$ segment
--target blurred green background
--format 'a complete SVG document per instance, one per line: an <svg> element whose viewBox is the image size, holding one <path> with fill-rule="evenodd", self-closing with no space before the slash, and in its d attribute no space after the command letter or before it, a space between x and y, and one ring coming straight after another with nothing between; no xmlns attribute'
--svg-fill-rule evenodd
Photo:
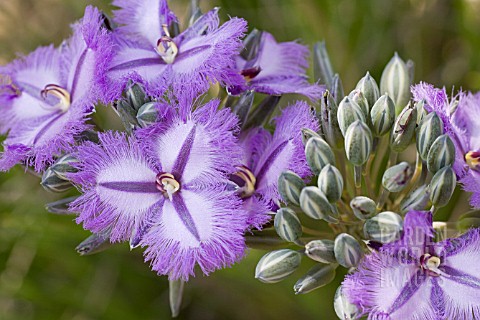
<svg viewBox="0 0 480 320"><path fill-rule="evenodd" d="M45 212L44 203L60 198L42 191L39 179L20 168L15 168L11 172L0 175L0 319L169 319L168 281L155 275L143 261L140 249L130 252L127 245L118 245L105 252L82 258L73 249L89 234L73 223L73 216L58 216ZM480 89L480 0L405 0L401 1L369 0L360 1L342 0L203 0L202 5L205 11L214 6L221 6L223 18L238 16L246 18L251 27L268 30L280 41L299 39L308 46L324 38L335 69L341 75L346 91L350 91L368 69L378 82L383 68L396 50L403 59L412 59L415 63L415 80L431 82L436 85L474 90ZM216 272L209 277L200 276L188 283L181 319L335 319L332 306L333 293L341 280L341 274L334 283L307 295L295 296L292 289L296 279L309 267L308 262L290 279L278 284L262 284L253 278L255 264L264 251L252 250L244 261L232 268ZM0 0L0 65L8 63L18 53L25 54L39 46L53 42L57 45L70 33L69 24L81 17L85 6L92 3L109 13L112 8L107 1L49 0ZM183 21L189 2L177 0L170 4ZM113 113L101 109L98 116L102 119L114 119ZM119 123L108 121L109 126L116 127Z"/></svg>

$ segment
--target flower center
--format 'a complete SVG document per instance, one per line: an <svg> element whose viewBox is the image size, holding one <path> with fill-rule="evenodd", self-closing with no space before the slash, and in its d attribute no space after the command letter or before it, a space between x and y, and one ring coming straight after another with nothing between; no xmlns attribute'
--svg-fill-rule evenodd
<svg viewBox="0 0 480 320"><path fill-rule="evenodd" d="M449 276L439 269L439 267L441 263L441 259L438 257L429 254L425 254L420 257L420 264L421 268L427 271L429 275L434 276L438 276L442 275L447 277Z"/></svg>
<svg viewBox="0 0 480 320"><path fill-rule="evenodd" d="M480 151L469 151L465 156L465 160L468 165L471 169L479 169L480 167Z"/></svg>
<svg viewBox="0 0 480 320"><path fill-rule="evenodd" d="M161 172L157 174L156 179L156 186L158 190L171 200L172 200L172 195L180 189L180 184L175 178L172 174L163 172Z"/></svg>
<svg viewBox="0 0 480 320"><path fill-rule="evenodd" d="M47 99L49 95L59 100L58 101L58 102L53 108L61 110L62 112L66 112L69 108L71 104L71 97L69 92L65 89L57 85L53 84L47 84L43 90L41 91L41 95L43 99Z"/></svg>
<svg viewBox="0 0 480 320"><path fill-rule="evenodd" d="M245 81L249 81L256 77L261 71L262 70L260 66L255 66L257 67L248 68L241 71L240 74L247 80Z"/></svg>
<svg viewBox="0 0 480 320"><path fill-rule="evenodd" d="M12 97L20 96L21 92L19 88L14 84L10 76L0 74L0 95L6 95Z"/></svg>
<svg viewBox="0 0 480 320"><path fill-rule="evenodd" d="M178 53L178 47L170 36L167 25L163 23L162 27L164 35L159 39L158 39L156 48L155 48L157 52L164 61L165 63L170 64L174 62L176 57Z"/></svg>
<svg viewBox="0 0 480 320"><path fill-rule="evenodd" d="M240 187L236 190L242 198L247 198L251 196L255 191L256 177L248 167L242 165L238 166L238 170L231 178L232 181L236 183Z"/></svg>

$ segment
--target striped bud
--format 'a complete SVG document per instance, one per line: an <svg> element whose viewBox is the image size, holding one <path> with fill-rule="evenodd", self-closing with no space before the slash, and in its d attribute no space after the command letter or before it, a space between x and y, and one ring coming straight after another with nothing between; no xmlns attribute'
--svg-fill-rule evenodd
<svg viewBox="0 0 480 320"><path fill-rule="evenodd" d="M382 184L385 189L391 192L398 192L404 189L410 180L413 174L413 171L410 165L406 162L402 162L389 168L385 171L382 180Z"/></svg>
<svg viewBox="0 0 480 320"><path fill-rule="evenodd" d="M318 187L313 186L310 186L303 188L303 189L300 195L300 206L305 214L314 219L323 219L329 222L333 222L334 223L339 222L335 219L330 216L334 214L333 212L333 208L326 197Z"/></svg>
<svg viewBox="0 0 480 320"><path fill-rule="evenodd" d="M414 107L417 111L417 124L420 124L421 122L425 117L428 114L424 107L426 102L425 98L421 100L416 102L414 106Z"/></svg>
<svg viewBox="0 0 480 320"><path fill-rule="evenodd" d="M360 312L356 305L350 303L346 296L344 295L342 286L339 286L335 293L334 300L334 308L335 312L339 319L346 320L354 320L359 318Z"/></svg>
<svg viewBox="0 0 480 320"><path fill-rule="evenodd" d="M51 169L52 168L48 168L44 173L42 177L41 184L43 188L47 191L58 193L66 191L72 187L74 186L67 180L65 180L56 175Z"/></svg>
<svg viewBox="0 0 480 320"><path fill-rule="evenodd" d="M333 203L337 201L341 198L343 191L343 179L341 174L339 170L335 167L329 164L327 164L321 171L318 177L318 186L324 194L330 203Z"/></svg>
<svg viewBox="0 0 480 320"><path fill-rule="evenodd" d="M109 240L111 231L104 231L106 232L94 233L79 244L75 249L79 254L83 256L85 255L89 255L103 251L113 245Z"/></svg>
<svg viewBox="0 0 480 320"><path fill-rule="evenodd" d="M424 210L429 201L429 193L428 189L426 185L422 185L411 193L401 202L400 207L400 213L404 214L412 210L417 210L419 211Z"/></svg>
<svg viewBox="0 0 480 320"><path fill-rule="evenodd" d="M401 112L397 118L393 126L391 134L390 145L392 150L397 153L402 152L409 146L415 133L415 129L417 125L416 121L417 119L417 110L415 107L411 107L409 103Z"/></svg>
<svg viewBox="0 0 480 320"><path fill-rule="evenodd" d="M294 290L295 294L303 294L307 293L324 286L330 283L334 280L336 272L335 271L337 265L333 265L331 264L327 265L317 264L311 268L308 272L297 281L294 286Z"/></svg>
<svg viewBox="0 0 480 320"><path fill-rule="evenodd" d="M455 189L456 183L457 182L455 173L452 168L449 166L441 169L434 175L429 186L430 198L433 205L438 208L445 206L451 198Z"/></svg>
<svg viewBox="0 0 480 320"><path fill-rule="evenodd" d="M58 200L54 202L48 203L45 206L45 208L48 212L56 214L72 214L74 213L69 210L69 205L79 197L77 196L72 196L74 197L70 197Z"/></svg>
<svg viewBox="0 0 480 320"><path fill-rule="evenodd" d="M348 128L351 124L358 120L364 123L366 120L364 115L358 104L352 101L349 97L345 97L340 103L338 109L337 118L342 135L345 136Z"/></svg>
<svg viewBox="0 0 480 320"><path fill-rule="evenodd" d="M393 101L398 114L406 106L410 98L410 82L409 71L404 61L403 61L396 52L392 58L386 66L383 71L380 82L380 92L389 94Z"/></svg>
<svg viewBox="0 0 480 320"><path fill-rule="evenodd" d="M335 263L336 261L334 251L334 241L324 239L326 240L313 240L306 244L305 249L305 254L310 258L315 261L328 264L329 263Z"/></svg>
<svg viewBox="0 0 480 320"><path fill-rule="evenodd" d="M389 132L395 120L395 106L392 100L388 95L389 94L384 94L376 101L371 110L370 114L372 126L372 134L378 137L382 136L388 132Z"/></svg>
<svg viewBox="0 0 480 320"><path fill-rule="evenodd" d="M333 152L329 145L322 139L317 137L313 137L308 140L305 149L305 153L307 162L312 170L314 174L319 174L321 170L325 165L330 164L335 164L335 157Z"/></svg>
<svg viewBox="0 0 480 320"><path fill-rule="evenodd" d="M357 89L359 89L367 100L369 105L370 110L371 109L376 101L377 101L380 95L378 86L374 78L370 76L369 72L367 72L365 76L357 83L356 88Z"/></svg>
<svg viewBox="0 0 480 320"><path fill-rule="evenodd" d="M249 61L256 58L257 57L261 42L263 32L257 29L254 29L244 38L243 43L243 48L240 52L240 56L247 61Z"/></svg>
<svg viewBox="0 0 480 320"><path fill-rule="evenodd" d="M133 84L135 85L130 85L126 90L125 94L128 102L133 108L133 109L138 111L142 105L149 101L142 87L138 84Z"/></svg>
<svg viewBox="0 0 480 320"><path fill-rule="evenodd" d="M367 162L372 148L372 135L370 130L367 125L363 122L357 120L349 126L345 136L345 147L346 155L350 163L351 163L357 166L360 166Z"/></svg>
<svg viewBox="0 0 480 320"><path fill-rule="evenodd" d="M156 107L156 103L154 102L150 102L141 106L138 112L136 117L139 124L143 128L148 126L156 122L158 118L158 110Z"/></svg>
<svg viewBox="0 0 480 320"><path fill-rule="evenodd" d="M344 97L345 96L342 82L338 74L335 74L332 79L332 83L331 90L333 96L337 104L341 103L340 102Z"/></svg>
<svg viewBox="0 0 480 320"><path fill-rule="evenodd" d="M472 228L480 228L480 210L472 210L460 216L457 223L457 228L463 231Z"/></svg>
<svg viewBox="0 0 480 320"><path fill-rule="evenodd" d="M400 236L403 226L403 221L401 217L396 213L388 211L380 213L374 217L366 221L364 225L364 234L366 238L379 242L384 243L388 243L398 239Z"/></svg>
<svg viewBox="0 0 480 320"><path fill-rule="evenodd" d="M314 75L315 81L320 81L320 83L325 84L327 88L331 88L332 81L333 75L333 70L325 44L325 41L321 41L316 43L314 47L313 54L313 61Z"/></svg>
<svg viewBox="0 0 480 320"><path fill-rule="evenodd" d="M121 100L114 104L114 109L117 114L120 118L127 132L131 133L133 129L139 126L139 124L136 117L138 111L131 106L129 102L125 100Z"/></svg>
<svg viewBox="0 0 480 320"><path fill-rule="evenodd" d="M448 166L452 165L455 160L455 147L452 140L448 135L445 134L438 137L433 143L428 153L427 160L427 166L428 170L433 174L442 168Z"/></svg>
<svg viewBox="0 0 480 320"><path fill-rule="evenodd" d="M371 199L367 197L363 196L358 196L354 198L353 198L350 203L350 207L352 208L354 215L358 218L362 220L368 219L376 213L376 202Z"/></svg>
<svg viewBox="0 0 480 320"><path fill-rule="evenodd" d="M61 179L69 181L68 180L67 176L69 173L73 173L78 171L73 165L79 161L76 158L71 155L65 155L59 159L49 168Z"/></svg>
<svg viewBox="0 0 480 320"><path fill-rule="evenodd" d="M349 94L349 98L359 106L363 113L366 119L369 117L370 108L367 100L359 89L355 89Z"/></svg>
<svg viewBox="0 0 480 320"><path fill-rule="evenodd" d="M422 160L427 161L428 153L431 147L434 142L439 136L443 134L443 123L439 116L434 112L432 112L426 116L420 124L417 130L417 150Z"/></svg>
<svg viewBox="0 0 480 320"><path fill-rule="evenodd" d="M255 274L255 278L265 283L275 283L280 281L284 279L294 272L299 266L301 261L301 254L296 251L288 249L282 249L274 251L268 253L261 258L256 267Z"/></svg>
<svg viewBox="0 0 480 320"><path fill-rule="evenodd" d="M240 95L239 99L231 107L232 112L238 117L240 127L246 120L249 112L253 104L255 93L253 90L248 90L246 91Z"/></svg>
<svg viewBox="0 0 480 320"><path fill-rule="evenodd" d="M297 216L293 210L289 208L282 208L277 211L274 221L274 226L277 233L281 238L288 242L293 242L297 240L301 237L302 233L302 226Z"/></svg>
<svg viewBox="0 0 480 320"><path fill-rule="evenodd" d="M343 136L339 127L337 113L338 115L338 107L336 101L327 89L324 93L320 106L320 113L318 116L322 129L323 134L325 138L329 145L333 147L338 149L343 147Z"/></svg>
<svg viewBox="0 0 480 320"><path fill-rule="evenodd" d="M308 128L304 128L301 130L302 134L302 142L304 146L305 146L309 139L313 137L321 138L321 136L316 132Z"/></svg>
<svg viewBox="0 0 480 320"><path fill-rule="evenodd" d="M334 243L334 251L335 257L338 263L343 266L347 268L355 267L360 261L362 257L363 253L361 247L359 243L355 238L350 235L346 233L342 233L337 236Z"/></svg>
<svg viewBox="0 0 480 320"><path fill-rule="evenodd" d="M298 176L298 175L291 171L286 171L281 173L278 182L278 190L283 200L288 204L293 204L299 206L299 199L301 191L305 187L305 183L302 178Z"/></svg>

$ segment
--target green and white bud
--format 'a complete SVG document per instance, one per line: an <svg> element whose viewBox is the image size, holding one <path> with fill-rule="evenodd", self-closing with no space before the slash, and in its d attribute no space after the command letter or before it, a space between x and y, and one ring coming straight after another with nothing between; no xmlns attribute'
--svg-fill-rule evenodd
<svg viewBox="0 0 480 320"><path fill-rule="evenodd" d="M309 139L313 137L321 138L321 136L316 132L308 128L304 128L301 130L302 134L302 142L304 146L305 146Z"/></svg>
<svg viewBox="0 0 480 320"><path fill-rule="evenodd" d="M356 166L360 166L367 162L371 152L373 143L372 138L372 134L369 128L364 122L357 120L349 126L346 132L345 137L345 149L347 158L350 162Z"/></svg>
<svg viewBox="0 0 480 320"><path fill-rule="evenodd" d="M351 207L355 216L361 220L365 220L371 217L376 214L376 202L373 200L367 197L363 196L358 196L354 198L353 198L350 203L350 207Z"/></svg>
<svg viewBox="0 0 480 320"><path fill-rule="evenodd" d="M261 258L256 267L255 274L255 278L265 283L275 283L280 281L284 279L294 272L299 266L301 261L301 255L299 252L289 249L282 249L274 251L268 253Z"/></svg>
<svg viewBox="0 0 480 320"><path fill-rule="evenodd" d="M109 241L111 232L110 230L108 231L98 233L94 233L79 244L75 249L79 254L83 256L85 255L89 255L103 251L112 246L114 244Z"/></svg>
<svg viewBox="0 0 480 320"><path fill-rule="evenodd" d="M408 104L401 112L397 118L393 126L391 134L390 145L391 149L395 152L399 153L404 151L410 144L415 133L417 117L417 109Z"/></svg>
<svg viewBox="0 0 480 320"><path fill-rule="evenodd" d="M294 286L294 290L295 294L303 294L307 293L324 286L330 283L334 280L336 272L335 271L337 265L333 265L331 264L327 265L317 264L311 268L308 272L297 281Z"/></svg>
<svg viewBox="0 0 480 320"><path fill-rule="evenodd" d="M345 96L342 82L338 74L335 74L332 79L332 83L331 90L333 96L337 104L341 103L340 102L344 97Z"/></svg>
<svg viewBox="0 0 480 320"><path fill-rule="evenodd" d="M321 101L320 108L320 113L317 115L321 126L324 137L328 144L334 148L339 149L343 147L343 136L341 131L339 127L337 113L338 115L338 108L337 104L335 100L328 90L326 90Z"/></svg>
<svg viewBox="0 0 480 320"><path fill-rule="evenodd" d="M455 160L455 147L450 137L446 134L445 134L438 137L433 143L428 153L427 160L427 167L430 172L434 174L439 170L444 167L452 165Z"/></svg>
<svg viewBox="0 0 480 320"><path fill-rule="evenodd" d="M393 57L386 66L383 71L380 82L380 93L388 93L394 102L397 113L399 113L407 104L410 98L410 80L409 71L404 61L395 53Z"/></svg>
<svg viewBox="0 0 480 320"><path fill-rule="evenodd" d="M343 187L344 185L342 176L339 170L335 167L329 164L327 164L321 171L318 177L318 186L324 194L330 203L334 203L338 201L341 197L343 192Z"/></svg>
<svg viewBox="0 0 480 320"><path fill-rule="evenodd" d="M323 193L318 187L313 186L309 186L302 189L300 196L300 206L303 212L310 217L317 220L322 219L328 222L337 223L338 221L331 216L335 214L334 213L333 208L326 197Z"/></svg>
<svg viewBox="0 0 480 320"><path fill-rule="evenodd" d="M429 186L430 199L433 205L438 208L442 207L448 204L455 189L456 183L457 182L455 173L452 168L449 166L441 169L434 175Z"/></svg>
<svg viewBox="0 0 480 320"><path fill-rule="evenodd" d="M270 95L263 99L257 107L253 111L248 114L247 119L241 127L245 130L249 128L261 126L268 121L278 105L281 99L282 95Z"/></svg>
<svg viewBox="0 0 480 320"><path fill-rule="evenodd" d="M250 111L253 104L255 94L254 90L248 90L246 91L240 95L239 99L231 107L232 112L237 116L239 120L239 124L242 125L246 121L249 111Z"/></svg>
<svg viewBox="0 0 480 320"><path fill-rule="evenodd" d="M257 29L253 29L245 38L243 41L243 48L240 52L240 56L247 61L249 61L257 57L262 37L262 31L261 31Z"/></svg>
<svg viewBox="0 0 480 320"><path fill-rule="evenodd" d="M144 91L142 87L138 84L129 85L125 92L128 103L133 107L133 109L138 111L142 105L144 105L149 100Z"/></svg>
<svg viewBox="0 0 480 320"><path fill-rule="evenodd" d="M72 187L74 186L67 180L65 180L56 175L51 168L48 168L44 173L42 177L41 184L43 188L47 191L58 193L66 191Z"/></svg>
<svg viewBox="0 0 480 320"><path fill-rule="evenodd" d="M424 210L429 201L429 193L428 189L426 185L422 185L415 190L411 193L401 202L400 207L400 213L404 214L412 210L420 210L418 211Z"/></svg>
<svg viewBox="0 0 480 320"><path fill-rule="evenodd" d="M58 214L75 214L69 210L69 205L79 197L77 196L72 196L74 197L70 197L58 200L54 202L49 203L45 205L46 210L51 213Z"/></svg>
<svg viewBox="0 0 480 320"><path fill-rule="evenodd" d="M312 170L314 174L319 174L323 167L329 164L335 164L335 157L333 152L329 145L322 139L317 137L311 137L307 142L305 149L305 153L307 162Z"/></svg>
<svg viewBox="0 0 480 320"><path fill-rule="evenodd" d="M335 293L334 300L334 308L335 312L339 319L346 320L355 320L359 318L360 312L356 305L349 302L349 301L343 293L343 287L339 286Z"/></svg>
<svg viewBox="0 0 480 320"><path fill-rule="evenodd" d="M358 120L362 122L367 122L364 115L358 104L354 102L347 96L340 103L338 109L337 118L339 127L344 137L348 128L351 124Z"/></svg>
<svg viewBox="0 0 480 320"><path fill-rule="evenodd" d="M327 88L331 88L333 76L333 70L328 53L326 49L325 41L320 41L322 42L318 42L314 45L313 56L313 61L314 75L315 81L321 81L319 82L325 84Z"/></svg>
<svg viewBox="0 0 480 320"><path fill-rule="evenodd" d="M281 238L288 242L294 242L300 238L302 234L302 226L300 221L296 214L292 209L288 208L282 208L277 211L274 221L274 226L277 233Z"/></svg>
<svg viewBox="0 0 480 320"><path fill-rule="evenodd" d="M311 259L315 261L327 264L336 262L334 251L334 241L325 239L323 240L315 240L311 241L305 245L305 254Z"/></svg>
<svg viewBox="0 0 480 320"><path fill-rule="evenodd" d="M428 114L424 107L426 102L425 99L423 99L415 103L414 107L417 111L417 124L420 124L421 122L425 117Z"/></svg>
<svg viewBox="0 0 480 320"><path fill-rule="evenodd" d="M369 72L367 72L365 76L357 83L356 88L357 89L359 89L367 100L369 105L370 110L371 109L376 101L377 101L380 95L379 90L379 88L374 78L370 76Z"/></svg>
<svg viewBox="0 0 480 320"><path fill-rule="evenodd" d="M366 119L368 119L370 110L370 108L367 100L359 89L354 89L349 95L348 97L359 106L363 113Z"/></svg>
<svg viewBox="0 0 480 320"><path fill-rule="evenodd" d="M398 192L404 189L407 185L413 175L413 171L410 165L406 162L402 162L389 168L385 171L382 180L382 184L385 189L391 192Z"/></svg>
<svg viewBox="0 0 480 320"><path fill-rule="evenodd" d="M58 159L50 168L60 179L67 180L68 182L67 174L72 173L79 171L77 169L72 166L79 161L76 158L71 155L67 154Z"/></svg>
<svg viewBox="0 0 480 320"><path fill-rule="evenodd" d="M158 110L155 102L150 102L141 106L137 114L136 118L140 126L143 128L147 127L152 124L156 122L158 118Z"/></svg>
<svg viewBox="0 0 480 320"><path fill-rule="evenodd" d="M136 117L137 115L138 110L134 109L133 106L131 106L129 102L125 100L121 100L114 104L114 109L117 114L120 118L127 132L131 133L133 129L139 126L139 124Z"/></svg>
<svg viewBox="0 0 480 320"><path fill-rule="evenodd" d="M293 204L299 206L299 199L301 191L305 187L305 183L302 178L298 176L298 175L291 171L285 171L281 173L278 182L278 189L281 196L284 201L288 204Z"/></svg>
<svg viewBox="0 0 480 320"><path fill-rule="evenodd" d="M361 247L358 241L352 236L346 233L340 233L336 238L334 244L334 251L335 257L338 263L344 267L349 268L357 266L361 259L363 255Z"/></svg>
<svg viewBox="0 0 480 320"><path fill-rule="evenodd" d="M439 116L434 112L432 112L426 116L420 124L417 130L417 138L416 142L417 150L422 160L427 161L428 153L435 140L441 135L443 134L443 123Z"/></svg>
<svg viewBox="0 0 480 320"><path fill-rule="evenodd" d="M395 121L395 107L394 103L388 94L384 94L376 101L372 108L370 112L371 121L372 125L372 132L374 136L380 137L389 132L393 125Z"/></svg>
<svg viewBox="0 0 480 320"><path fill-rule="evenodd" d="M388 243L393 241L399 239L403 226L403 221L401 216L396 213L388 211L380 213L374 217L366 221L364 225L364 234L366 238L379 242L384 243Z"/></svg>

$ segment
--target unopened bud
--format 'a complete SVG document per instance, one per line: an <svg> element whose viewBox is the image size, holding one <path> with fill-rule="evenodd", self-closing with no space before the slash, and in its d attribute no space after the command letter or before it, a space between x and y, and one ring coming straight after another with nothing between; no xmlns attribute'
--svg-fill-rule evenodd
<svg viewBox="0 0 480 320"><path fill-rule="evenodd" d="M67 180L65 180L56 175L51 168L48 168L44 173L42 177L41 184L44 189L51 192L55 192L58 193L66 191L72 187L74 186Z"/></svg>
<svg viewBox="0 0 480 320"><path fill-rule="evenodd" d="M410 180L413 174L413 171L410 165L406 162L402 162L389 168L385 171L382 180L382 184L385 189L391 192L398 192L404 189Z"/></svg>
<svg viewBox="0 0 480 320"><path fill-rule="evenodd" d="M334 249L335 257L338 263L344 267L349 268L357 266L361 259L363 255L361 247L358 241L352 236L346 233L340 233L336 238L334 244Z"/></svg>
<svg viewBox="0 0 480 320"><path fill-rule="evenodd" d="M314 174L319 174L322 168L328 164L335 164L335 157L333 152L329 145L322 139L317 137L311 137L307 142L305 149L305 153L307 162L312 170Z"/></svg>
<svg viewBox="0 0 480 320"><path fill-rule="evenodd" d="M144 128L154 123L158 120L158 110L155 102L150 102L141 106L136 116L136 118L140 126Z"/></svg>
<svg viewBox="0 0 480 320"><path fill-rule="evenodd" d="M410 80L409 71L404 61L395 53L393 57L384 69L381 77L380 86L380 93L388 93L394 103L398 114L405 106L408 102L410 98Z"/></svg>
<svg viewBox="0 0 480 320"><path fill-rule="evenodd" d="M241 57L247 61L249 61L257 57L262 37L262 31L256 30L258 29L253 29L245 38L243 41L243 48L240 52Z"/></svg>
<svg viewBox="0 0 480 320"><path fill-rule="evenodd" d="M328 264L329 263L335 263L336 261L334 251L334 241L325 239L323 240L313 240L306 244L305 249L305 254L310 258L315 261Z"/></svg>
<svg viewBox="0 0 480 320"><path fill-rule="evenodd" d="M401 202L400 207L400 211L403 215L409 211L414 210L421 211L425 208L429 201L429 194L428 189L426 185L422 185L415 190L410 194Z"/></svg>
<svg viewBox="0 0 480 320"><path fill-rule="evenodd" d="M330 89L331 87L333 75L333 69L325 45L325 41L321 41L316 43L314 47L313 55L314 75L315 81L319 81L324 84Z"/></svg>
<svg viewBox="0 0 480 320"><path fill-rule="evenodd" d="M332 83L331 90L333 96L337 104L339 104L345 96L342 82L338 74L335 74L332 79Z"/></svg>
<svg viewBox="0 0 480 320"><path fill-rule="evenodd" d="M339 319L346 320L354 320L359 318L360 312L356 305L349 302L349 301L346 297L343 292L343 287L339 286L335 293L334 300L334 308L335 312Z"/></svg>
<svg viewBox="0 0 480 320"><path fill-rule="evenodd" d="M54 202L49 203L45 205L46 210L51 213L58 214L72 214L74 213L70 211L69 206L70 204L78 198L78 196L72 196L74 197L70 197L58 200Z"/></svg>
<svg viewBox="0 0 480 320"><path fill-rule="evenodd" d="M128 102L133 108L134 109L138 111L142 105L144 105L150 99L147 99L146 95L142 87L138 84L134 84L129 86L126 90L126 97Z"/></svg>
<svg viewBox="0 0 480 320"><path fill-rule="evenodd" d="M374 78L370 76L369 72L367 72L365 76L357 83L356 88L357 89L359 89L367 100L369 105L370 110L371 109L376 101L377 101L380 95L378 86Z"/></svg>
<svg viewBox="0 0 480 320"><path fill-rule="evenodd" d="M302 178L298 176L298 175L291 171L286 171L281 173L278 182L278 190L283 200L288 204L293 204L299 206L299 199L301 191L305 187L305 183Z"/></svg>
<svg viewBox="0 0 480 320"><path fill-rule="evenodd" d="M107 229L107 231L96 233L94 233L86 239L79 244L75 249L80 255L89 255L103 251L113 245L109 240L111 231Z"/></svg>
<svg viewBox="0 0 480 320"><path fill-rule="evenodd" d="M137 110L136 110L131 106L129 102L125 100L121 100L115 104L114 105L114 109L121 120L127 132L130 132L139 125L136 117L137 115Z"/></svg>
<svg viewBox="0 0 480 320"><path fill-rule="evenodd" d="M338 107L333 97L327 89L324 93L320 106L320 113L318 116L326 142L334 148L338 149L343 147L343 136L339 126L338 119Z"/></svg>
<svg viewBox="0 0 480 320"><path fill-rule="evenodd" d="M330 283L334 280L335 276L335 270L337 266L332 264L326 265L319 264L314 266L303 276L296 282L294 286L294 290L295 294L303 294L307 293L324 286Z"/></svg>
<svg viewBox="0 0 480 320"><path fill-rule="evenodd" d="M382 243L388 243L398 239L400 237L403 226L403 221L401 217L396 213L388 211L380 213L374 217L366 221L364 225L364 235L369 239Z"/></svg>
<svg viewBox="0 0 480 320"><path fill-rule="evenodd" d="M314 219L323 219L329 222L335 223L339 222L331 216L335 214L334 213L333 208L326 197L321 190L317 187L314 186L304 187L300 195L300 206L305 214Z"/></svg>
<svg viewBox="0 0 480 320"><path fill-rule="evenodd" d="M345 149L347 158L350 162L356 166L360 166L367 162L371 152L373 143L371 131L365 123L358 120L349 126L346 132L345 137Z"/></svg>
<svg viewBox="0 0 480 320"><path fill-rule="evenodd" d="M417 101L414 105L414 107L417 111L417 124L420 124L421 122L425 117L428 114L424 107L426 102L425 99L421 99L423 100Z"/></svg>
<svg viewBox="0 0 480 320"><path fill-rule="evenodd" d="M302 142L304 146L305 146L309 139L313 137L321 138L321 136L316 132L308 128L302 128L301 133L302 131Z"/></svg>
<svg viewBox="0 0 480 320"><path fill-rule="evenodd" d="M354 198L353 198L350 203L350 207L352 208L354 215L358 218L362 220L368 219L376 213L376 205L375 201L367 197L363 196L358 196Z"/></svg>
<svg viewBox="0 0 480 320"><path fill-rule="evenodd" d="M369 115L370 109L368 102L361 91L359 89L355 89L349 94L349 98L359 106L363 113L366 119L368 119Z"/></svg>
<svg viewBox="0 0 480 320"><path fill-rule="evenodd" d="M434 142L439 136L443 134L443 123L439 116L434 112L432 112L426 116L420 124L417 133L417 138L416 142L418 152L423 161L427 161L428 153L431 147Z"/></svg>
<svg viewBox="0 0 480 320"><path fill-rule="evenodd" d="M389 132L395 120L395 106L392 100L388 95L389 94L384 94L376 101L371 110L370 117L371 115L372 131L373 135L378 136L382 136L388 132Z"/></svg>
<svg viewBox="0 0 480 320"><path fill-rule="evenodd" d="M445 206L450 200L455 188L457 182L455 173L452 168L448 166L441 169L434 175L429 186L430 199L433 205L438 208Z"/></svg>
<svg viewBox="0 0 480 320"><path fill-rule="evenodd" d="M445 134L438 137L433 143L428 153L427 160L427 167L430 172L434 174L439 170L444 167L452 165L455 160L455 147L450 137L446 134Z"/></svg>
<svg viewBox="0 0 480 320"><path fill-rule="evenodd" d="M390 143L391 149L395 152L399 153L404 151L410 144L415 133L417 116L417 110L415 107L411 107L409 103L401 112L397 118L392 129Z"/></svg>
<svg viewBox="0 0 480 320"><path fill-rule="evenodd" d="M329 164L327 164L321 171L318 177L318 186L324 194L330 203L333 203L337 201L341 198L343 191L343 179L341 174L339 170L335 167Z"/></svg>
<svg viewBox="0 0 480 320"><path fill-rule="evenodd" d="M249 112L253 104L255 93L253 90L247 90L241 94L237 102L231 106L231 109L234 114L238 117L239 121L239 125L242 125L246 120Z"/></svg>
<svg viewBox="0 0 480 320"><path fill-rule="evenodd" d="M65 155L57 160L50 168L59 178L65 180L69 180L67 177L68 174L73 173L78 171L73 165L79 161L76 158L71 155Z"/></svg>
<svg viewBox="0 0 480 320"><path fill-rule="evenodd" d="M288 242L293 242L297 240L301 237L302 233L302 226L297 216L293 210L289 208L282 208L277 211L274 221L274 226L277 233L281 238Z"/></svg>
<svg viewBox="0 0 480 320"><path fill-rule="evenodd" d="M274 251L268 253L261 258L256 267L255 274L255 278L265 283L275 283L280 281L284 279L294 272L299 266L301 261L301 254L296 251L288 249L283 249Z"/></svg>
<svg viewBox="0 0 480 320"><path fill-rule="evenodd" d="M345 97L340 103L338 109L337 117L339 125L341 132L344 137L348 128L351 124L358 120L364 123L366 120L364 115L358 104L352 101L349 97Z"/></svg>

